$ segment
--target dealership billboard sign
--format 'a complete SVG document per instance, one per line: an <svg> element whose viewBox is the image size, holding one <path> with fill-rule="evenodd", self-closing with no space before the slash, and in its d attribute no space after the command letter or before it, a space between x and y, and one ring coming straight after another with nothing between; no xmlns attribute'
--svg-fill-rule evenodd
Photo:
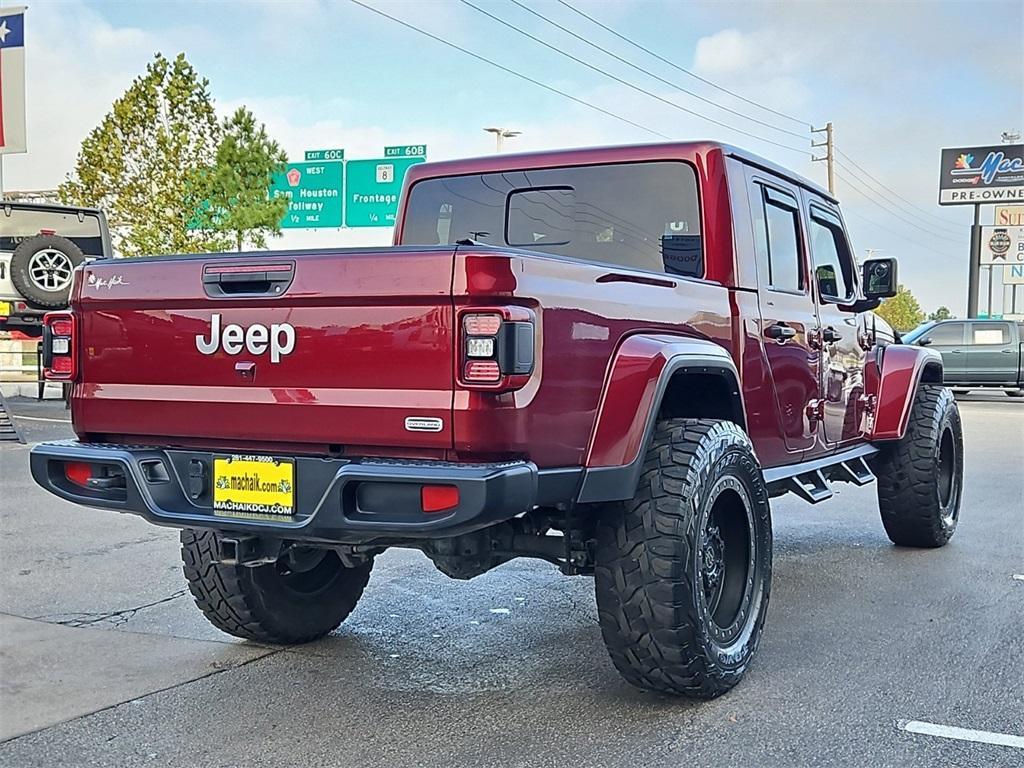
<svg viewBox="0 0 1024 768"><path fill-rule="evenodd" d="M939 189L939 205L950 205L1024 202L1024 144L1003 145L942 149Z"/></svg>

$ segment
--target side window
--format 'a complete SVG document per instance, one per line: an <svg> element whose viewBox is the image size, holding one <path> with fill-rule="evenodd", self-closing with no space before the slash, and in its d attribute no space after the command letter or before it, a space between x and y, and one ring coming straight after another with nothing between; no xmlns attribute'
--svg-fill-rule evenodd
<svg viewBox="0 0 1024 768"><path fill-rule="evenodd" d="M799 240L798 210L796 200L788 195L768 187L763 187L764 217L765 224L764 243L767 256L769 285L772 289L798 292L804 290L804 283ZM757 233L759 240L762 233Z"/></svg>
<svg viewBox="0 0 1024 768"><path fill-rule="evenodd" d="M986 323L984 324L972 324L972 329L970 343L974 345L1007 345L1010 341L1010 332L1007 324Z"/></svg>
<svg viewBox="0 0 1024 768"><path fill-rule="evenodd" d="M944 323L936 327L925 335L924 339L934 345L953 346L963 344L964 334L964 323Z"/></svg>
<svg viewBox="0 0 1024 768"><path fill-rule="evenodd" d="M854 296L854 288L853 261L843 229L838 219L818 208L812 207L809 231L812 259L819 295L823 300L841 303L852 300Z"/></svg>

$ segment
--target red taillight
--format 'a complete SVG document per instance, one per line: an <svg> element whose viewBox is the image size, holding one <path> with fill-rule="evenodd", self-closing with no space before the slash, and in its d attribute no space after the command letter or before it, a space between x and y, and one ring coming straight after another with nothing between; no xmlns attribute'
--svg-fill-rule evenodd
<svg viewBox="0 0 1024 768"><path fill-rule="evenodd" d="M92 468L90 464L82 462L69 462L64 465L65 475L69 481L83 487L87 485L92 476Z"/></svg>
<svg viewBox="0 0 1024 768"><path fill-rule="evenodd" d="M477 308L461 315L457 327L460 331L458 369L458 380L466 388L499 392L521 388L526 384L534 368L535 315L530 309L518 306Z"/></svg>
<svg viewBox="0 0 1024 768"><path fill-rule="evenodd" d="M45 339L46 346L43 351L44 378L50 380L69 381L74 379L77 373L76 329L77 325L74 315L68 312L49 313L44 317Z"/></svg>
<svg viewBox="0 0 1024 768"><path fill-rule="evenodd" d="M445 511L458 506L460 499L459 490L456 486L444 485L433 486L426 485L421 487L421 506L424 513L435 513Z"/></svg>
<svg viewBox="0 0 1024 768"><path fill-rule="evenodd" d="M463 320L465 332L471 336L493 336L497 334L501 327L502 319L500 315L492 314L469 314L464 316Z"/></svg>
<svg viewBox="0 0 1024 768"><path fill-rule="evenodd" d="M471 383L494 383L500 381L501 375L499 366L497 362L492 360L471 360L466 363L463 377L466 382Z"/></svg>

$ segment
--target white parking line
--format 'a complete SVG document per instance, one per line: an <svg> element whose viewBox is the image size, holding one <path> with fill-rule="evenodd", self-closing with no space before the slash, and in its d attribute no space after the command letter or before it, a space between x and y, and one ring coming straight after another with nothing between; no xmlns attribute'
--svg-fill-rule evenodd
<svg viewBox="0 0 1024 768"><path fill-rule="evenodd" d="M899 721L898 727L908 732L951 739L1024 749L1024 737L1020 736L942 725L919 721Z"/></svg>
<svg viewBox="0 0 1024 768"><path fill-rule="evenodd" d="M61 423L65 423L69 424L71 423L69 419L61 419L27 416L16 414L10 414L13 418L34 421Z"/></svg>

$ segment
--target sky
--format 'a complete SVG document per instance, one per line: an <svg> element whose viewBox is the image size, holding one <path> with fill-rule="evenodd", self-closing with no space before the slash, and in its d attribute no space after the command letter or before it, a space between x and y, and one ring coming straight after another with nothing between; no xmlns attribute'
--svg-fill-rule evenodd
<svg viewBox="0 0 1024 768"><path fill-rule="evenodd" d="M80 143L157 51L170 57L182 51L206 79L221 115L244 103L295 160L307 149L345 148L347 158L379 157L385 145L426 143L430 161L493 153L495 139L482 128L498 125L523 132L507 142L506 151L649 142L660 138L721 140L744 147L824 184L825 165L809 161L809 127L832 121L839 155L837 191L855 250L899 258L900 276L928 312L944 304L961 317L965 311L971 206L937 206L940 147L997 144L1003 131L1024 129L1024 4L1021 0L957 2L698 2L558 0L468 0L510 27L457 0L358 0L407 23L641 126L631 125L479 61L347 0L283 0L276 2L113 0L26 0L26 54L29 152L3 158L5 189L53 189L72 168ZM289 231L274 247L387 244L388 229ZM741 96L735 97L652 57L572 11L572 6L694 75ZM637 71L528 12L533 10L654 75ZM519 29L607 72L602 75L515 31ZM992 223L992 207L984 207L981 223ZM613 78L650 92L647 96Z"/></svg>

